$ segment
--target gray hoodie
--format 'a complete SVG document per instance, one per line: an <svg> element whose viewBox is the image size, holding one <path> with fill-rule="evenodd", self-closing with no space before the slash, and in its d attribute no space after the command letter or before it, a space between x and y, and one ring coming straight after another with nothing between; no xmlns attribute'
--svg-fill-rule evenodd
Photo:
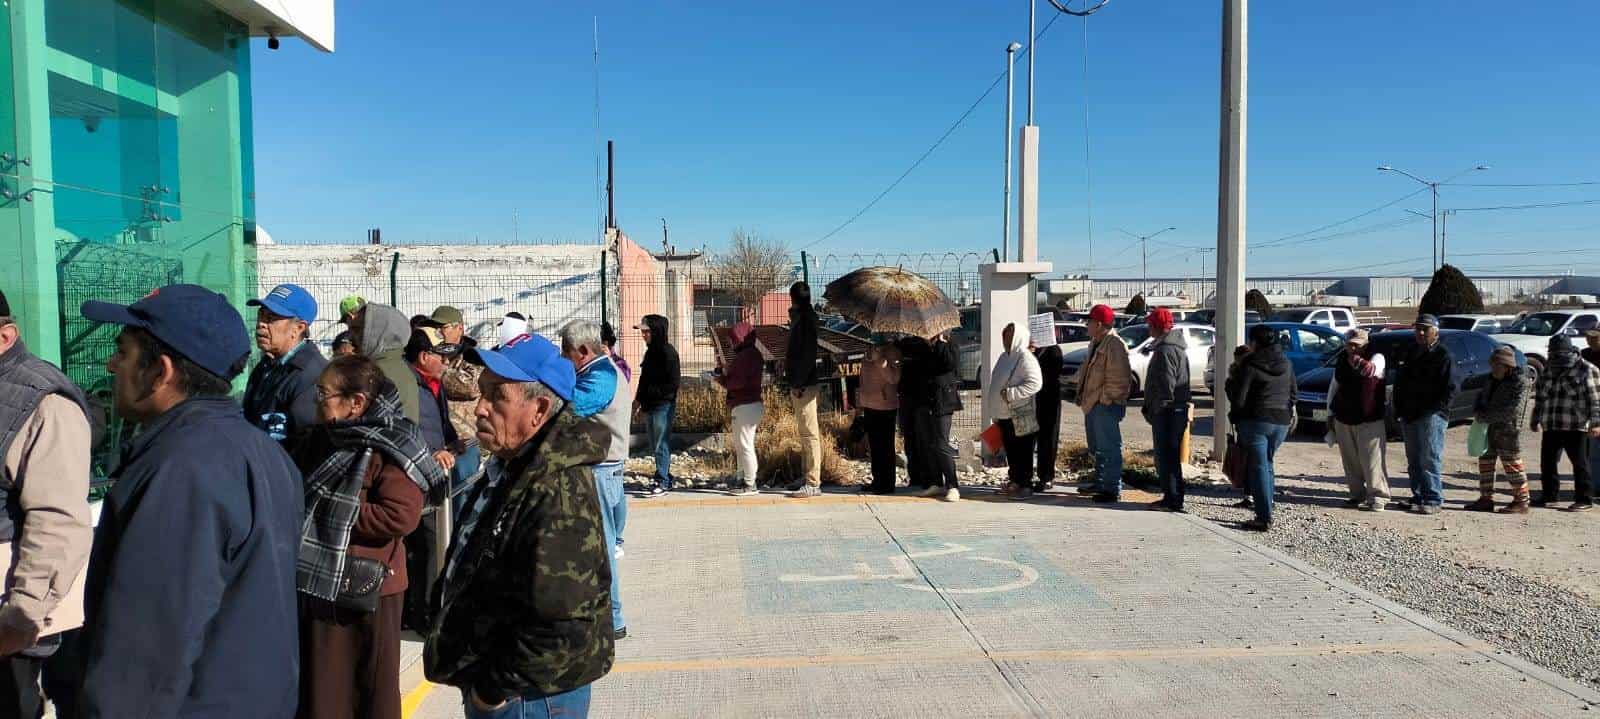
<svg viewBox="0 0 1600 719"><path fill-rule="evenodd" d="M372 359L398 390L404 416L415 424L420 422L420 394L415 390L418 382L403 357L403 351L410 337L411 329L408 318L395 308L386 305L370 303L365 306L360 342L357 350L363 355Z"/></svg>
<svg viewBox="0 0 1600 719"><path fill-rule="evenodd" d="M1187 407L1191 399L1191 376L1183 328L1174 328L1155 344L1147 370L1144 391L1145 395L1142 412L1148 418L1159 412L1168 412Z"/></svg>

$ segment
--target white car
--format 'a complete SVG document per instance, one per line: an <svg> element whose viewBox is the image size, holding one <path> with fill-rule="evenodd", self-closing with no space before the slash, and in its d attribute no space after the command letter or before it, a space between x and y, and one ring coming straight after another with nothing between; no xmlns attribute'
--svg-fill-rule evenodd
<svg viewBox="0 0 1600 719"><path fill-rule="evenodd" d="M1512 316L1481 314L1453 314L1438 317L1442 329L1452 329L1478 332L1484 334L1498 334L1515 322L1516 318Z"/></svg>
<svg viewBox="0 0 1600 719"><path fill-rule="evenodd" d="M1343 333L1357 327L1356 319L1352 310L1342 307L1297 307L1278 310L1273 313L1270 320L1280 322L1289 322L1329 327Z"/></svg>
<svg viewBox="0 0 1600 719"><path fill-rule="evenodd" d="M1190 366L1190 386L1193 391L1205 391L1204 373L1210 351L1216 340L1215 328L1205 325L1184 323L1175 325L1173 331L1184 332ZM1148 325L1133 325L1116 331L1129 348L1129 361L1132 372L1131 385L1131 395L1141 394L1156 342L1150 337ZM1088 355L1088 348L1084 347L1064 356L1062 375L1063 394L1073 396L1076 392L1077 374Z"/></svg>
<svg viewBox="0 0 1600 719"><path fill-rule="evenodd" d="M1058 322L1054 325L1056 341L1064 357L1071 352L1087 347L1091 342L1086 324L1079 322Z"/></svg>
<svg viewBox="0 0 1600 719"><path fill-rule="evenodd" d="M1575 344L1582 346L1580 339L1585 332L1600 326L1600 309L1554 310L1528 314L1494 336L1497 341L1515 347L1543 368L1547 355L1549 338L1560 333L1575 339Z"/></svg>

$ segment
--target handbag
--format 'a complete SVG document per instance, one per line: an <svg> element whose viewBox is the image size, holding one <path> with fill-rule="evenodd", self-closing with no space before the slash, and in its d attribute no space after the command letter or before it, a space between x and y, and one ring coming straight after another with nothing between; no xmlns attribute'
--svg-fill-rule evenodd
<svg viewBox="0 0 1600 719"><path fill-rule="evenodd" d="M340 608L369 614L376 611L379 601L381 587L390 570L384 563L374 559L348 556L344 572L334 604Z"/></svg>
<svg viewBox="0 0 1600 719"><path fill-rule="evenodd" d="M1037 417L1035 397L1031 396L1014 402L1006 402L1011 414L1011 419L1014 433L1019 437L1027 436L1037 433L1040 428ZM1016 367L1014 363L1006 381L998 390L1003 393L1004 389L1008 387L1010 381L1014 376ZM1018 365L1023 360L1018 359Z"/></svg>
<svg viewBox="0 0 1600 719"><path fill-rule="evenodd" d="M1244 450L1239 444L1235 435L1228 434L1223 463L1223 472L1235 489L1245 489L1247 481L1247 462Z"/></svg>

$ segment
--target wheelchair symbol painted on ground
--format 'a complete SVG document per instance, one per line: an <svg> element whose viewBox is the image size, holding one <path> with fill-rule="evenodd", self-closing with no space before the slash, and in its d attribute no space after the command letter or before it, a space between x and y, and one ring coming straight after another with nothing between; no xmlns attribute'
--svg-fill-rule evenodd
<svg viewBox="0 0 1600 719"><path fill-rule="evenodd" d="M854 562L853 574L821 575L792 573L780 575L777 580L784 583L798 584L854 583L867 584L883 583L893 587L922 592L936 592L912 561L947 557L1012 569L1016 576L1012 581L982 587L941 587L938 591L948 594L967 595L1000 593L1026 588L1039 580L1039 574L1034 568L1013 560L977 555L972 547L947 542L942 548L910 552L889 556L884 559L891 569L888 573L877 573L867 561Z"/></svg>

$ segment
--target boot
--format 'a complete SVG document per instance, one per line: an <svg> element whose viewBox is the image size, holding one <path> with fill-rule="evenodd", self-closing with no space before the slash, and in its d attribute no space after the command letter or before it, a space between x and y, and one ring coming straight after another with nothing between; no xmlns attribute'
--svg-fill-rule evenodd
<svg viewBox="0 0 1600 719"><path fill-rule="evenodd" d="M1495 504L1493 498L1487 495L1481 495L1476 501L1463 507L1464 511L1491 512L1495 511Z"/></svg>
<svg viewBox="0 0 1600 719"><path fill-rule="evenodd" d="M1519 495L1508 505L1497 510L1498 513L1507 514L1525 514L1529 513L1530 502L1527 495Z"/></svg>

